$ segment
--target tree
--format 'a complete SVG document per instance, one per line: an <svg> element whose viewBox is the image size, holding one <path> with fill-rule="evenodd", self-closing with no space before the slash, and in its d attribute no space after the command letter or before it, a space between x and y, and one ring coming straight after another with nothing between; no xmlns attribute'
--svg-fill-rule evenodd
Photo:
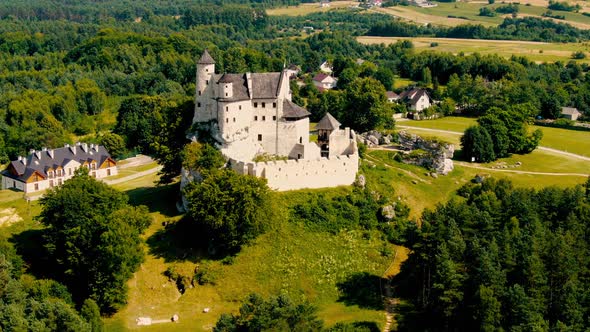
<svg viewBox="0 0 590 332"><path fill-rule="evenodd" d="M127 281L138 268L144 257L141 235L151 222L146 206L132 207L127 204L127 196L103 183L91 178L83 167L77 171L74 177L55 189L47 193L41 200L42 210L38 218L46 228L44 232L44 245L50 258L57 266L56 277L63 281L73 293L75 299L79 304L84 299L91 298L97 303L103 313L112 313L126 303Z"/></svg>
<svg viewBox="0 0 590 332"><path fill-rule="evenodd" d="M493 143L494 153L496 158L500 158L507 157L509 153L510 142L508 134L508 130L503 122L498 117L493 114L489 114L478 118L477 122L480 126L485 129L488 133L492 133L491 138Z"/></svg>
<svg viewBox="0 0 590 332"><path fill-rule="evenodd" d="M201 174L206 173L205 175L212 171L218 170L225 164L225 160L220 151L208 143L202 144L198 142L192 142L186 145L182 152L183 167L201 172Z"/></svg>
<svg viewBox="0 0 590 332"><path fill-rule="evenodd" d="M184 190L188 203L188 214L195 222L203 228L210 238L209 247L211 252L231 253L237 251L243 245L247 243L263 232L273 219L272 197L266 184L266 180L252 176L238 174L230 169L221 169L206 176L202 182L191 182Z"/></svg>
<svg viewBox="0 0 590 332"><path fill-rule="evenodd" d="M346 89L346 94L347 106L342 120L345 125L350 127L355 130L362 132L378 128L392 128L394 124L392 116L393 116L391 107L387 100L385 88L380 82L372 78L357 78Z"/></svg>
<svg viewBox="0 0 590 332"><path fill-rule="evenodd" d="M104 146L113 158L116 158L122 155L125 151L125 144L124 140L120 135L113 133L106 133L99 137L99 143Z"/></svg>
<svg viewBox="0 0 590 332"><path fill-rule="evenodd" d="M247 299L240 309L238 315L228 314L222 314L213 330L215 332L252 331L296 331L309 332L322 330L323 322L317 318L316 313L317 309L308 303L298 304L293 303L287 295L279 295L278 297L265 300L259 295L255 294L250 294Z"/></svg>
<svg viewBox="0 0 590 332"><path fill-rule="evenodd" d="M467 160L472 160L473 157L476 162L489 162L495 160L494 147L492 139L486 129L478 125L467 128L461 139L462 152Z"/></svg>
<svg viewBox="0 0 590 332"><path fill-rule="evenodd" d="M80 315L90 324L92 332L103 332L103 323L100 314L100 310L97 304L94 300L90 299L86 299L83 304L80 310Z"/></svg>

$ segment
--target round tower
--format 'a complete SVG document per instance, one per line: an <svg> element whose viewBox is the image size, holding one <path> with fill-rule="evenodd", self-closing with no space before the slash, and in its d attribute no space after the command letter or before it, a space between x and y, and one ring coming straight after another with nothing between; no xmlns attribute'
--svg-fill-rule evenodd
<svg viewBox="0 0 590 332"><path fill-rule="evenodd" d="M197 63L196 70L196 81L195 104L195 113L193 122L203 122L211 120L212 115L210 110L211 106L208 107L209 99L213 96L206 96L211 89L208 89L208 86L214 84L211 81L212 76L215 72L215 62L206 49Z"/></svg>

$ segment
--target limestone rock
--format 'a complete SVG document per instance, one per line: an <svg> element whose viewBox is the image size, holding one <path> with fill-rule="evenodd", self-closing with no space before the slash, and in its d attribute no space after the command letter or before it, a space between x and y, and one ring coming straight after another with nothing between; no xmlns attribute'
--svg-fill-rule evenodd
<svg viewBox="0 0 590 332"><path fill-rule="evenodd" d="M387 221L390 221L396 217L394 206L390 205L387 205L382 207L381 212L382 217Z"/></svg>
<svg viewBox="0 0 590 332"><path fill-rule="evenodd" d="M366 184L366 179L364 175L363 174L359 174L355 183L356 186L361 188L365 188Z"/></svg>

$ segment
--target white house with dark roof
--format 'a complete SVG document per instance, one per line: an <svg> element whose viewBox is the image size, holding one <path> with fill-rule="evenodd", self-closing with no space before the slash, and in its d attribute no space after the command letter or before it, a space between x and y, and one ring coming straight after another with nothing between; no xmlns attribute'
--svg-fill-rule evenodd
<svg viewBox="0 0 590 332"><path fill-rule="evenodd" d="M432 99L426 90L421 88L412 88L414 89L407 90L403 92L399 95L399 101L404 102L408 108L411 113L421 113L425 109L430 107L433 103Z"/></svg>
<svg viewBox="0 0 590 332"><path fill-rule="evenodd" d="M321 72L323 73L319 73L313 77L312 81L315 86L321 91L323 91L335 88L337 84L337 79L328 74Z"/></svg>
<svg viewBox="0 0 590 332"><path fill-rule="evenodd" d="M28 156L23 157L19 156L17 160L11 161L7 168L2 172L2 189L15 189L30 193L44 190L58 186L73 176L76 169L86 167L89 171L89 175L96 178L102 178L118 174L117 173L116 161L110 157L109 153L103 146L83 143L78 143L71 146L66 144L63 148L51 149L44 148L38 151L32 150Z"/></svg>
<svg viewBox="0 0 590 332"><path fill-rule="evenodd" d="M334 129L332 134L338 148L330 149L330 153L323 156L319 145L309 140L309 112L292 102L287 71L267 73L219 74L215 73L215 62L206 50L197 63L197 75L194 123L207 124L223 155L228 158L233 169L243 174L249 174L266 178L270 187L279 190L285 190L305 188L315 188L348 184L354 182L358 165L358 155L354 133L349 129ZM252 162L259 155L273 155L279 157L287 157L287 160L279 160L272 162ZM330 171L331 176L326 178Z"/></svg>
<svg viewBox="0 0 590 332"><path fill-rule="evenodd" d="M581 114L578 110L577 108L571 107L562 107L561 110L561 117L574 121L576 121L579 117Z"/></svg>

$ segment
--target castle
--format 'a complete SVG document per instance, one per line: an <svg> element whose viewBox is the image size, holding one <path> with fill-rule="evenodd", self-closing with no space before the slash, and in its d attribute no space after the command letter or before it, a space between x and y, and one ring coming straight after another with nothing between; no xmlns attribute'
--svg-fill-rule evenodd
<svg viewBox="0 0 590 332"><path fill-rule="evenodd" d="M340 123L328 113L317 125L318 135L318 143L309 141L309 112L292 102L287 71L267 73L215 74L215 62L206 49L197 63L194 124L205 125L217 142L222 153L229 161L230 167L239 173L266 178L271 189L282 190L329 187L353 184L358 168L358 152L354 132L348 128L340 129ZM254 161L260 156L272 156L272 161L258 162Z"/></svg>

